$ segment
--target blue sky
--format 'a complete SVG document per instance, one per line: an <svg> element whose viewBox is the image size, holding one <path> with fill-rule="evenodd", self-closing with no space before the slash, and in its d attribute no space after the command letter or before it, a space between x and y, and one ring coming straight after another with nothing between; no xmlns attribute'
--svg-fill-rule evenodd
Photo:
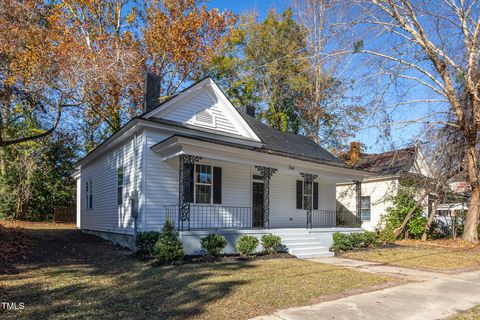
<svg viewBox="0 0 480 320"><path fill-rule="evenodd" d="M382 121L378 115L368 114L366 118L365 128L356 133L356 137L351 140L356 140L365 144L368 152L382 152L391 149L391 142L397 148L406 146L413 141L424 126L420 124L407 125L400 128L392 128L391 135L391 141L387 141L379 139L381 128L371 128L372 124L378 124ZM286 9L291 5L292 1L286 0L244 0L240 1L236 0L212 0L207 4L211 8L217 8L220 10L230 10L236 14L240 14L254 10L258 12L260 19L263 19L271 8L275 8L280 12ZM426 115L430 106L420 106L417 108L411 108L411 106L404 106L391 111L388 115L395 121L407 121L410 119L419 118ZM375 90L363 87L355 90L350 94L353 96L361 96L366 97ZM395 95L393 92L387 95L385 102L387 105L396 101ZM359 77L358 70L352 67L352 71L348 73L349 80ZM424 88L412 88L412 96L423 96L424 92L418 92Z"/></svg>
<svg viewBox="0 0 480 320"><path fill-rule="evenodd" d="M213 8L217 8L221 10L225 9L230 10L236 14L239 14L254 10L257 10L260 15L260 18L264 17L270 8L276 8L279 12L289 7L289 1L285 0L223 0L211 0L208 5L209 7Z"/></svg>

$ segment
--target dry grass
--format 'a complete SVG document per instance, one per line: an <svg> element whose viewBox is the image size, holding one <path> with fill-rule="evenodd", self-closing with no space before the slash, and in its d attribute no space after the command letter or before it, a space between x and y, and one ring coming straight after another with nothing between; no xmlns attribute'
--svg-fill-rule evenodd
<svg viewBox="0 0 480 320"><path fill-rule="evenodd" d="M74 229L76 228L75 224L69 223L45 222L36 222L26 221L12 220L14 221L6 220L0 220L0 224L7 228L12 228L30 230L53 230L57 229L61 230L70 229Z"/></svg>
<svg viewBox="0 0 480 320"><path fill-rule="evenodd" d="M173 266L142 262L131 257L126 251L117 249L93 237L85 236L74 230L66 232L51 230L47 232L39 230L40 251L26 262L22 260L16 267L17 274L0 275L0 286L2 290L2 301L25 302L25 309L21 311L8 311L9 318L40 319L72 319L76 318L97 319L117 319L121 318L136 319L244 319L273 312L277 309L309 304L324 296L387 283L391 278L308 261L293 259L280 259L188 264Z"/></svg>
<svg viewBox="0 0 480 320"><path fill-rule="evenodd" d="M467 311L451 317L447 320L476 320L480 319L480 306L477 306Z"/></svg>
<svg viewBox="0 0 480 320"><path fill-rule="evenodd" d="M480 249L478 246L467 244L463 242L450 240L446 241L440 241L436 240L423 243L416 241L400 241L395 247L389 248L380 248L363 251L345 253L342 257L382 263L384 264L417 269L448 271L470 269L475 269L480 267Z"/></svg>

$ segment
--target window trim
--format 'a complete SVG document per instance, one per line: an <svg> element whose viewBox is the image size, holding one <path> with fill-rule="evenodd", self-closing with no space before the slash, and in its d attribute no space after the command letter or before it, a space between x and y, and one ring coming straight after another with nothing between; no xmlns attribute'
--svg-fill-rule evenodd
<svg viewBox="0 0 480 320"><path fill-rule="evenodd" d="M320 189L318 181L313 181L312 184L312 193L311 197L312 207L312 211L315 210L319 210L320 204ZM295 188L296 187L297 189L297 183L300 182L302 183L301 191L302 207L301 209L297 208L297 191L296 189L295 196L295 206L296 210L303 210L307 210L305 205L306 201L305 200L306 196L304 192L305 190L305 181L302 179L298 179L300 180L296 180ZM314 208L315 200L315 184L317 184L317 193L318 205L316 209Z"/></svg>
<svg viewBox="0 0 480 320"><path fill-rule="evenodd" d="M196 205L214 205L213 202L213 183L214 179L213 174L214 176L213 169L213 165L205 163L196 163L194 166L193 186L194 188L193 192L194 196L193 199L193 203ZM197 183L196 179L197 175L197 166L202 166L200 165L209 166L210 168L211 175L211 179L210 183ZM210 199L209 203L197 203L197 185L203 185L210 186Z"/></svg>
<svg viewBox="0 0 480 320"><path fill-rule="evenodd" d="M116 190L117 206L122 206L124 201L125 179L125 167L123 166L121 166L117 168L117 186ZM119 172L121 169L122 177L122 183L120 186L119 181ZM119 190L121 187L121 202L119 202Z"/></svg>
<svg viewBox="0 0 480 320"><path fill-rule="evenodd" d="M90 178L86 181L85 186L86 198L85 209L88 210L92 210L93 208L93 182L92 178Z"/></svg>
<svg viewBox="0 0 480 320"><path fill-rule="evenodd" d="M371 196L361 196L360 214L360 218L362 222L370 222L371 220ZM363 210L368 210L369 214L369 217L367 221L367 219L363 219ZM367 209L367 207L363 207L363 198L368 198L368 203L369 205Z"/></svg>

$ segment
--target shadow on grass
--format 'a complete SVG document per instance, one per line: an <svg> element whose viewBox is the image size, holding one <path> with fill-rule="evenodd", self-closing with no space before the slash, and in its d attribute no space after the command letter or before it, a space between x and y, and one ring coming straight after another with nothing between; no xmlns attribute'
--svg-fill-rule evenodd
<svg viewBox="0 0 480 320"><path fill-rule="evenodd" d="M184 319L211 315L205 315L208 307L231 293L236 287L246 284L248 280L229 279L228 274L239 269L256 268L250 261L242 261L219 263L204 263L177 265L158 265L154 263L145 263L129 256L129 252L117 249L113 246L95 237L81 234L74 230L47 232L41 230L42 234L36 234L40 240L37 245L37 251L27 258L27 264L17 269L18 274L0 275L1 301L24 302L26 309L19 311L8 311L0 317L34 319L77 318L116 319L122 318L135 319Z"/></svg>

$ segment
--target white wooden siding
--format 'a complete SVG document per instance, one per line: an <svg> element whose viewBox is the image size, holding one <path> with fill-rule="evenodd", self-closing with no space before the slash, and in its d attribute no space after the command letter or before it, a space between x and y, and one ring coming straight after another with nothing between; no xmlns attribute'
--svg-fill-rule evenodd
<svg viewBox="0 0 480 320"><path fill-rule="evenodd" d="M88 165L81 166L81 178L80 197L81 209L80 224L82 229L112 232L118 233L133 234L134 220L131 216L131 207L129 199L134 189L134 138L132 137L125 142ZM137 165L139 196L139 223L138 227L141 231L142 193L142 164L141 157L143 144L142 143L142 135L138 135L137 139L138 151ZM124 174L123 205L117 205L117 168L124 166ZM93 204L92 209L88 209L86 205L85 183L92 180L93 190Z"/></svg>
<svg viewBox="0 0 480 320"><path fill-rule="evenodd" d="M165 220L165 210L164 205L178 205L178 158L163 162L158 154L151 150L151 146L167 138L166 135L146 130L146 172L145 176L146 192L146 230L160 230ZM306 227L306 211L296 209L296 180L302 180L301 176L281 173L275 173L272 178L270 192L270 227L274 228L281 227ZM222 206L239 207L252 207L252 174L258 174L252 166L229 162L206 159L202 159L199 163L222 167ZM319 184L319 210L336 210L335 189L335 183L323 181L320 176L317 180ZM226 226L233 221L239 226L245 226L252 221L243 221L245 216L240 213L240 209L230 209L238 213L232 215L227 209L223 211L217 223L224 222ZM191 214L191 227L195 228L197 223L193 215L202 213L201 206L192 207Z"/></svg>
<svg viewBox="0 0 480 320"><path fill-rule="evenodd" d="M291 227L306 227L306 211L304 210L296 209L296 181L304 179L300 176L276 173L271 177L270 196L270 227L274 228ZM316 181L319 185L319 210L336 210L335 193L335 184L324 181L319 177Z"/></svg>
<svg viewBox="0 0 480 320"><path fill-rule="evenodd" d="M160 230L165 220L165 205L178 205L178 158L164 162L159 155L151 150L150 147L168 136L150 131L146 131L146 172L145 176L146 194L146 226L147 230ZM204 159L198 163L208 164L222 168L222 206L245 207L251 207L251 170L250 166L212 160L208 159ZM224 219L229 220L228 212L225 212ZM191 214L200 213L192 210ZM195 209L199 211L202 209Z"/></svg>
<svg viewBox="0 0 480 320"><path fill-rule="evenodd" d="M392 203L389 197L397 193L398 183L397 179L391 179L387 180L375 181L370 182L366 181L362 182L362 196L371 196L371 219L362 223L362 228L367 230L374 231L380 220L381 215L385 214L387 208L392 206ZM352 185L345 185L337 186L336 191L337 200L348 210L355 212L356 210L356 196L355 185L351 184Z"/></svg>
<svg viewBox="0 0 480 320"><path fill-rule="evenodd" d="M215 129L224 132L238 135L242 135L241 130L235 126L235 122L226 111L224 106L214 99L211 95L204 91L180 104L166 113L160 116L164 119L179 122L210 129ZM203 121L198 121L201 119L197 119L197 115L201 115L206 112L212 116L212 123L210 124Z"/></svg>

